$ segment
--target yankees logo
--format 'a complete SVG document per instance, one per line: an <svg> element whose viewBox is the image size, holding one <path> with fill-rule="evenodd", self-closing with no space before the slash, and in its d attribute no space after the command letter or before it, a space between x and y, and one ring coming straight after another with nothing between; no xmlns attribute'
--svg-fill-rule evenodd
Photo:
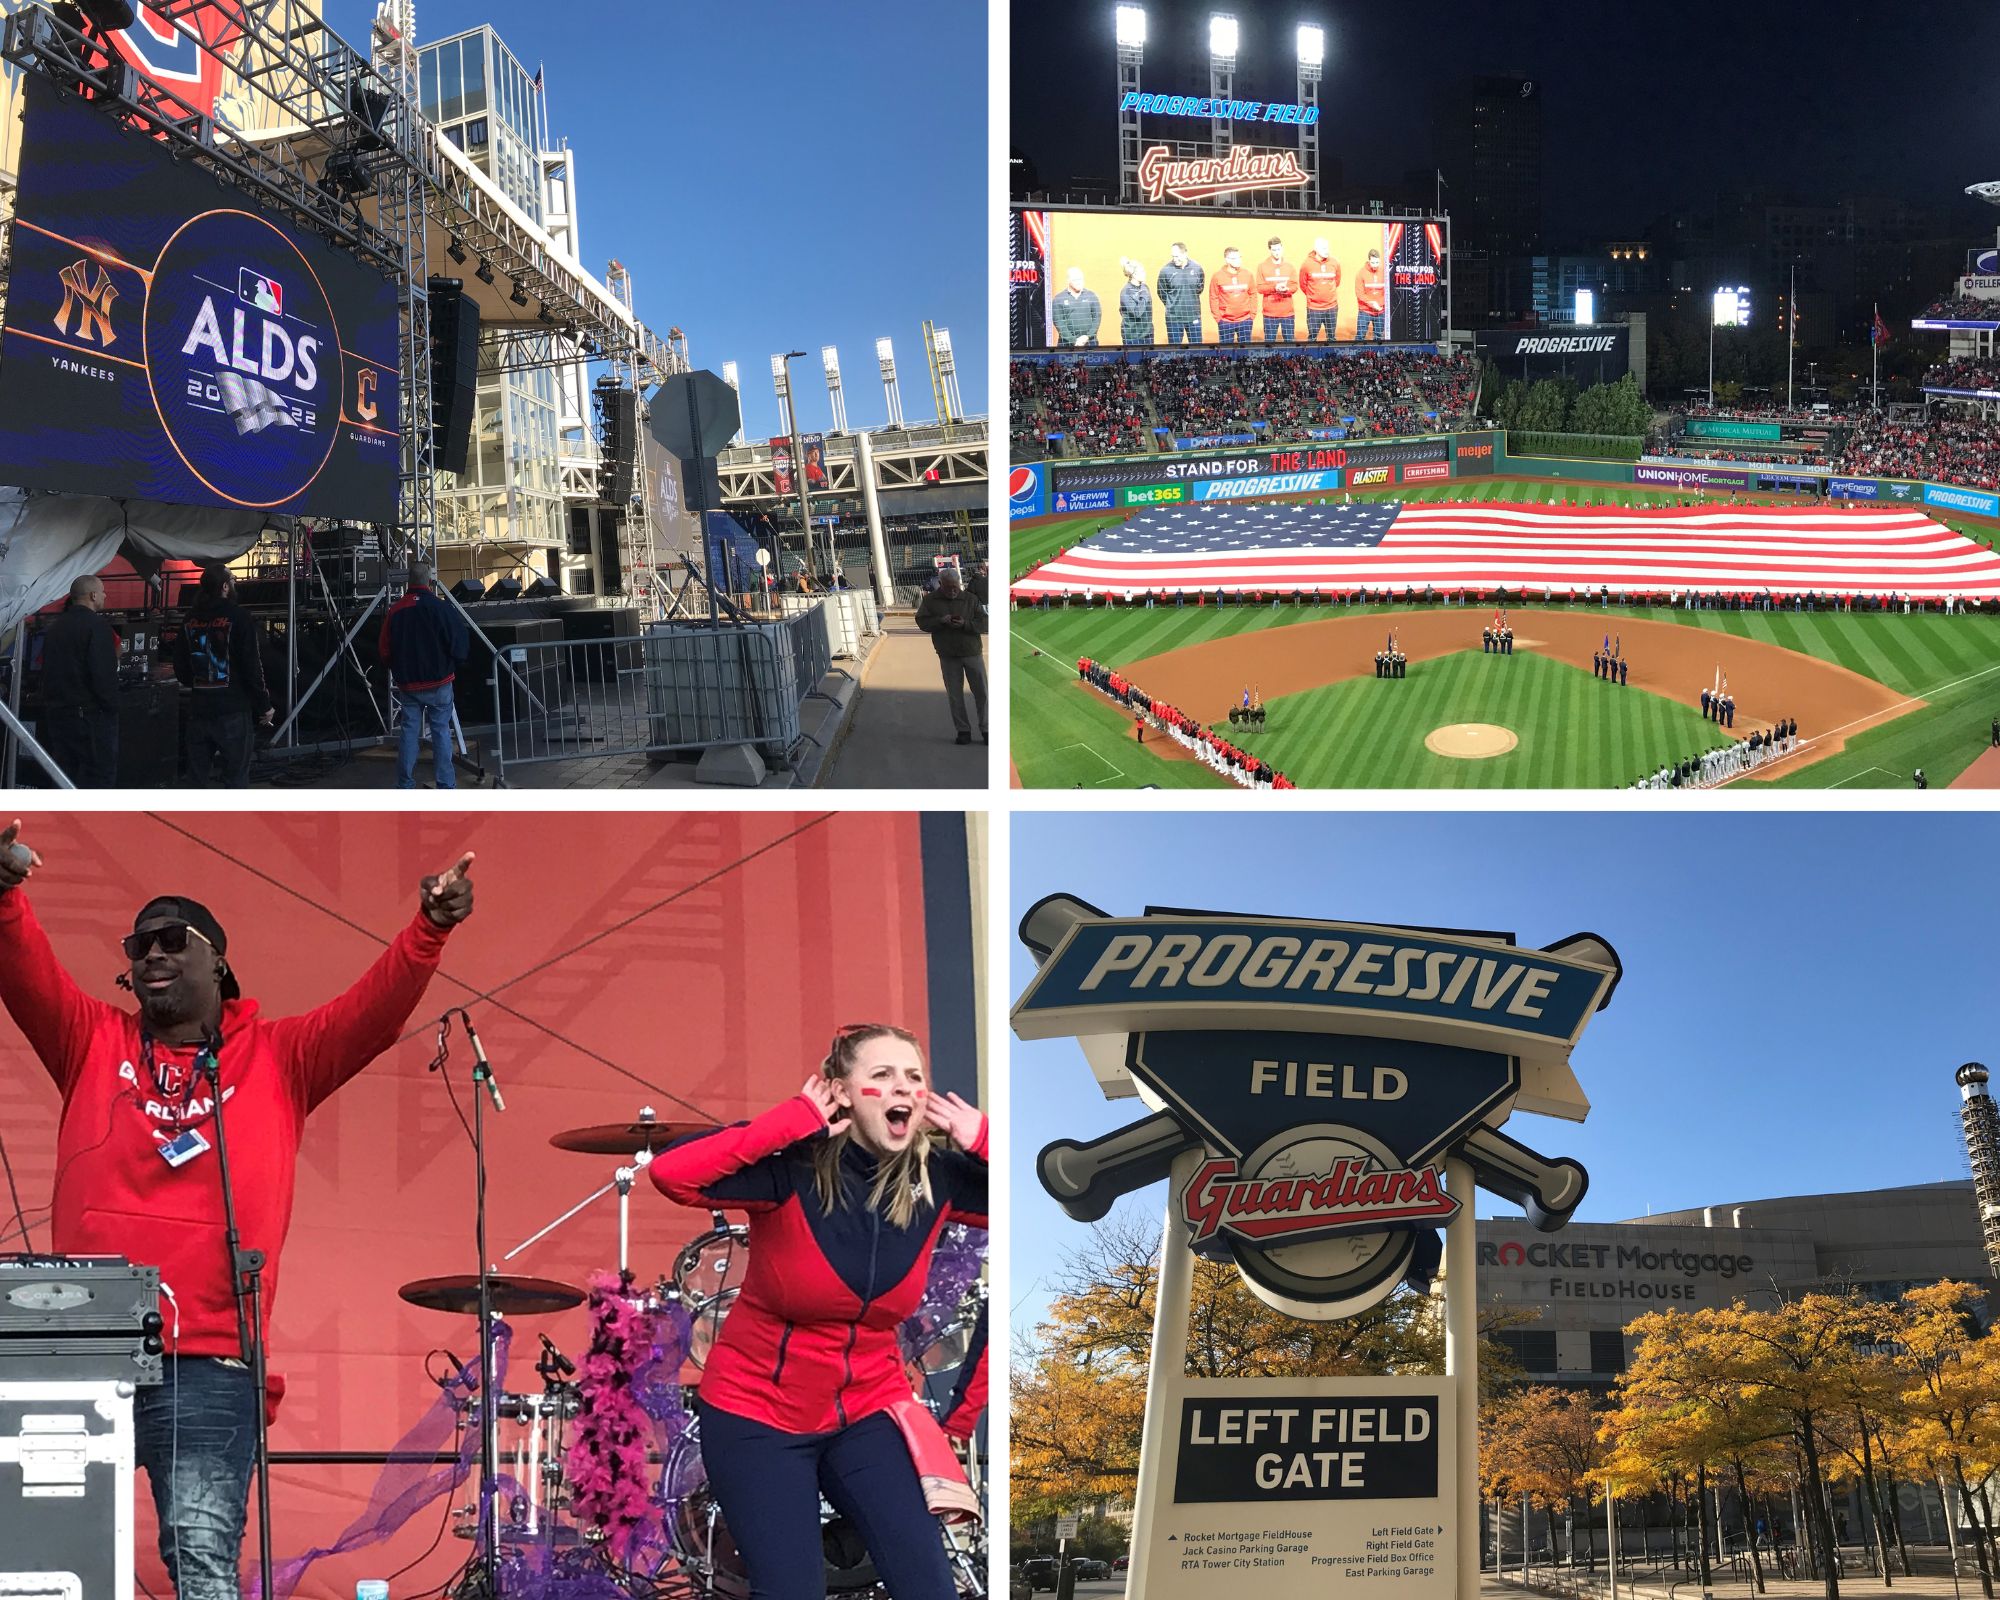
<svg viewBox="0 0 2000 1600"><path fill-rule="evenodd" d="M94 328L99 343L107 347L115 341L116 335L111 322L111 305L119 292L109 273L103 266L85 258L64 269L57 275L64 288L64 299L53 320L59 331L68 334L70 314L76 313L77 325L74 337L85 344L91 342ZM95 283L91 281L90 273L94 265L97 271Z"/></svg>

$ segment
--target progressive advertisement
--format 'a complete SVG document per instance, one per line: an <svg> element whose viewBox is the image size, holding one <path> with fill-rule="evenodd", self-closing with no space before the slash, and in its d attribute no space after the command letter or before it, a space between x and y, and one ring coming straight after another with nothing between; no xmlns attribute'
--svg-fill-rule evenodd
<svg viewBox="0 0 2000 1600"><path fill-rule="evenodd" d="M27 112L0 380L0 480L23 487L390 523L396 516L400 415L397 300L391 283L289 223L245 208L245 198L197 170L176 164L156 141L118 129L99 112L34 78L25 86Z"/></svg>
<svg viewBox="0 0 2000 1600"><path fill-rule="evenodd" d="M1081 495L1102 492L1108 510L1112 492L1138 486L1187 485L1193 500L1311 492L1360 481L1358 474L1386 468L1378 482L1395 482L1394 469L1413 464L1450 462L1450 441L1442 436L1363 443L1234 450L1181 457L1050 465L1051 487L1060 502L1066 496L1071 510L1098 509L1076 503ZM1281 481L1290 486L1253 488L1248 485Z"/></svg>
<svg viewBox="0 0 2000 1600"><path fill-rule="evenodd" d="M1438 336L1444 245L1439 224L1271 215L1094 211L1016 211L1011 219L1010 334L1016 349L1136 347L1179 343L1205 345L1378 341L1433 342Z"/></svg>

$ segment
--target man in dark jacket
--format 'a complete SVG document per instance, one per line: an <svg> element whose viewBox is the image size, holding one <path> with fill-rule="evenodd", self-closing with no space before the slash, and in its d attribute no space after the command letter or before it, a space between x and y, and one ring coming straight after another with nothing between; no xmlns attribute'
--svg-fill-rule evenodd
<svg viewBox="0 0 2000 1600"><path fill-rule="evenodd" d="M1101 304L1097 295L1085 286L1085 277L1081 268L1072 266L1067 271L1065 289L1054 296L1051 305L1056 344L1063 348L1096 346L1102 318Z"/></svg>
<svg viewBox="0 0 2000 1600"><path fill-rule="evenodd" d="M981 638L988 626L984 607L961 589L955 568L944 568L934 590L925 596L916 613L917 626L931 636L939 661L959 745L971 743L971 726L965 702L964 687L969 680L976 705L981 743L987 742L987 689Z"/></svg>
<svg viewBox="0 0 2000 1600"><path fill-rule="evenodd" d="M1171 258L1158 272L1155 288L1165 319L1166 343L1201 343L1201 309L1206 280L1204 268L1189 257L1184 243L1176 240L1171 246Z"/></svg>
<svg viewBox="0 0 2000 1600"><path fill-rule="evenodd" d="M101 616L106 591L100 578L88 574L72 581L67 606L44 634L42 675L43 713L37 728L40 742L63 773L79 788L115 786L118 748L117 641L112 625Z"/></svg>
<svg viewBox="0 0 2000 1600"><path fill-rule="evenodd" d="M419 563L411 565L408 592L390 608L378 638L381 657L388 664L399 709L397 788L413 789L422 729L427 721L431 731L435 788L455 789L453 709L456 665L468 654L469 642L464 621L453 607L434 592L430 567Z"/></svg>
<svg viewBox="0 0 2000 1600"><path fill-rule="evenodd" d="M257 726L271 726L276 716L264 674L256 619L234 601L234 579L224 567L204 568L195 603L183 623L173 653L177 678L192 694L189 740L190 774L203 787L218 779L229 788L247 788Z"/></svg>

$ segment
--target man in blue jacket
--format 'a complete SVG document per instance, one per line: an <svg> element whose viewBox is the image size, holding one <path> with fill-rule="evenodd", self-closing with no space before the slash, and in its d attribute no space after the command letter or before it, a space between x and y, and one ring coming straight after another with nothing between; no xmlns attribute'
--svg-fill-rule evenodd
<svg viewBox="0 0 2000 1600"><path fill-rule="evenodd" d="M455 789L452 711L456 665L468 654L468 631L456 610L434 592L430 567L420 563L411 564L408 591L390 608L380 633L379 651L389 668L400 713L397 788L415 789L415 770L423 724L428 721L432 736L435 788Z"/></svg>

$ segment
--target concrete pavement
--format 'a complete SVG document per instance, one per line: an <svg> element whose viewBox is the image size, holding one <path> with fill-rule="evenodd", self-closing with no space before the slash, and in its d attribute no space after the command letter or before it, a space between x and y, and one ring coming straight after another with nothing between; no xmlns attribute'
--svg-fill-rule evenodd
<svg viewBox="0 0 2000 1600"><path fill-rule="evenodd" d="M991 748L976 737L969 746L958 746L935 649L907 611L883 616L883 634L866 665L855 710L815 786L822 788L985 788ZM968 690L968 715L977 715Z"/></svg>

